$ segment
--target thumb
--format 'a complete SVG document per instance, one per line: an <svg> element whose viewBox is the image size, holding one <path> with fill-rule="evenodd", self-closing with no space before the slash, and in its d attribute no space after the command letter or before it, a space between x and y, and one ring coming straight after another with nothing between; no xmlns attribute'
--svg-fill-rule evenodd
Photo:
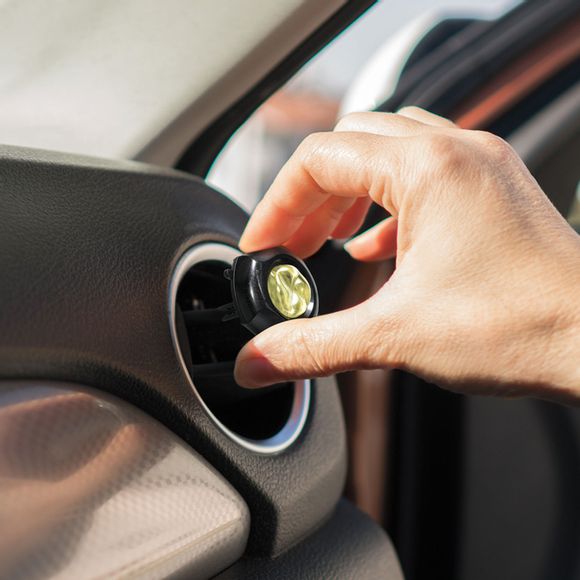
<svg viewBox="0 0 580 580"><path fill-rule="evenodd" d="M389 366L393 348L396 325L390 315L381 310L373 299L347 310L311 319L292 320L270 327L245 345L237 357L235 369L235 380L242 386L252 388L265 386L290 380L319 377L349 370Z"/></svg>

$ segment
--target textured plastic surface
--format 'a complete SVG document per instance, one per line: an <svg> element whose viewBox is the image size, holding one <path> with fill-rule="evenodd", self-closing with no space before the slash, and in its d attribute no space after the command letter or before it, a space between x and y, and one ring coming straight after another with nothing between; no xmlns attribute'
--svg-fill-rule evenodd
<svg viewBox="0 0 580 580"><path fill-rule="evenodd" d="M276 559L245 558L218 576L215 580L239 580L251 578L253 580L294 580L345 579L360 580L404 580L397 556L387 535L378 525L346 500L342 500L328 522L311 536Z"/></svg>
<svg viewBox="0 0 580 580"><path fill-rule="evenodd" d="M167 429L126 403L82 387L53 383L27 382L0 382L0 516L2 531L0 538L0 578L93 578L136 576L143 578L163 578L173 573L186 571L194 578L208 578L237 560L244 551L250 524L247 507L235 490L210 466Z"/></svg>
<svg viewBox="0 0 580 580"><path fill-rule="evenodd" d="M265 555L279 553L318 527L334 508L342 492L345 470L345 440L342 412L336 387L332 381L313 386L311 408L303 433L285 453L267 457L242 448L219 430L199 403L180 364L171 338L169 308L169 284L177 262L187 249L200 242L217 241L235 245L247 219L242 209L200 181L184 174L135 163L108 161L16 148L0 147L0 361L0 377L65 380L108 391L134 404L169 427L214 465L244 498L253 516L248 551Z"/></svg>
<svg viewBox="0 0 580 580"><path fill-rule="evenodd" d="M242 2L227 0L170 0L148 3L138 0L108 3L91 0L61 0L54 8L55 18L38 18L38 3L33 0L23 0L13 4L0 3L0 61L3 74L0 78L0 120L3 142L117 157L140 157L171 166L190 141L216 117L224 114L290 52L344 3L340 0L254 0ZM261 90L259 105L268 95ZM235 117L240 124L244 119L239 113Z"/></svg>

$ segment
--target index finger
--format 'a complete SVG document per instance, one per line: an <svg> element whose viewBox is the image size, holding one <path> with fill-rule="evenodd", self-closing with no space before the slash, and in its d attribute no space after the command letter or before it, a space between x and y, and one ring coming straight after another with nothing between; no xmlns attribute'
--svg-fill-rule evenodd
<svg viewBox="0 0 580 580"><path fill-rule="evenodd" d="M397 139L370 133L331 132L313 134L305 139L280 172L253 214L240 241L240 247L245 253L284 244L300 227L308 216L314 213L332 196L359 198L369 196L393 213L394 208L390 200L390 183L398 172L403 161L401 153L405 137ZM320 246L325 240L327 234L321 233Z"/></svg>

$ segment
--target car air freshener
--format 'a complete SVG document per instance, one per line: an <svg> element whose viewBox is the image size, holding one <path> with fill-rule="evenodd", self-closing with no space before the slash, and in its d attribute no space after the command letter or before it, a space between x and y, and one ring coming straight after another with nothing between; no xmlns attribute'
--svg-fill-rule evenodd
<svg viewBox="0 0 580 580"><path fill-rule="evenodd" d="M228 312L223 320L239 317L240 323L252 333L256 334L275 324L291 319L314 317L318 314L318 294L314 279L304 262L281 247L243 255L234 259L231 269L226 270L224 274L231 282L233 304L228 306Z"/></svg>

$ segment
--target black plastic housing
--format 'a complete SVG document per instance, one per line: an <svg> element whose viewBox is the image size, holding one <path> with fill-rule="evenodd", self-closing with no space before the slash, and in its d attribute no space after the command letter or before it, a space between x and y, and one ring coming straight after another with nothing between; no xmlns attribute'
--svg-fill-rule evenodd
<svg viewBox="0 0 580 580"><path fill-rule="evenodd" d="M257 334L269 327L287 320L278 310L271 301L267 288L268 275L274 267L280 264L289 264L295 266L307 280L311 288L312 294L309 304L304 314L296 318L309 318L318 315L318 293L314 279L304 262L282 247L257 252L243 255L235 259L232 266L231 280L233 301L240 319L240 323L252 333Z"/></svg>

